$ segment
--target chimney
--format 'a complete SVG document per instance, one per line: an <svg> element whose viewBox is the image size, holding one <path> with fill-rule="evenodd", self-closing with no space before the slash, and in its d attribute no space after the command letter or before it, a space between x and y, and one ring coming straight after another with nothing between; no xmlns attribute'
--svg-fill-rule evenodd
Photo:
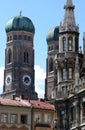
<svg viewBox="0 0 85 130"><path fill-rule="evenodd" d="M30 103L30 99L28 99L29 104Z"/></svg>
<svg viewBox="0 0 85 130"><path fill-rule="evenodd" d="M12 96L13 100L15 100L16 96L17 95L12 95L13 97Z"/></svg>
<svg viewBox="0 0 85 130"><path fill-rule="evenodd" d="M39 100L40 102L44 102L45 100L41 98Z"/></svg>
<svg viewBox="0 0 85 130"><path fill-rule="evenodd" d="M24 95L22 95L21 94L20 99L23 99L24 101Z"/></svg>

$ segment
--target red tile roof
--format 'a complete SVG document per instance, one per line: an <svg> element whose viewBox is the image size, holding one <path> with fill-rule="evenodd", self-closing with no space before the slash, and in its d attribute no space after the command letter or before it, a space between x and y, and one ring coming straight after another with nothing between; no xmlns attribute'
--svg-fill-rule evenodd
<svg viewBox="0 0 85 130"><path fill-rule="evenodd" d="M15 100L10 99L0 98L0 105L13 106L17 106L28 107L40 109L54 110L55 110L54 105L50 104L43 100L26 100L18 98L15 98Z"/></svg>
<svg viewBox="0 0 85 130"><path fill-rule="evenodd" d="M54 105L50 104L43 100L30 100L30 104L31 103L33 108L43 109L54 110L55 110L55 109Z"/></svg>
<svg viewBox="0 0 85 130"><path fill-rule="evenodd" d="M15 106L19 106L26 107L30 107L32 105L28 102L29 103L25 103L25 101L21 100L18 98L14 100L10 99L0 98L0 105Z"/></svg>

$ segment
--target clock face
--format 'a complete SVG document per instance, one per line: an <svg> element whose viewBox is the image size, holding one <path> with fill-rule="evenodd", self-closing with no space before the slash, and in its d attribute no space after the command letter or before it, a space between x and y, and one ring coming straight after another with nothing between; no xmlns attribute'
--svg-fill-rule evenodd
<svg viewBox="0 0 85 130"><path fill-rule="evenodd" d="M11 75L7 75L6 78L5 83L7 84L5 85L10 85L12 81L12 79Z"/></svg>
<svg viewBox="0 0 85 130"><path fill-rule="evenodd" d="M23 83L27 86L29 86L31 83L31 79L29 75L24 75L23 78Z"/></svg>

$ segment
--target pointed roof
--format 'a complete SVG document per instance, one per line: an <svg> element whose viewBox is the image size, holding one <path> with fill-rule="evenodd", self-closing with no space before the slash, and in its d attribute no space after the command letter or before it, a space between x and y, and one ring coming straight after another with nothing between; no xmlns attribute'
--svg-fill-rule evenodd
<svg viewBox="0 0 85 130"><path fill-rule="evenodd" d="M74 11L75 6L73 5L72 0L66 0L66 5L64 6L65 12L63 23L63 26L76 26L75 20Z"/></svg>
<svg viewBox="0 0 85 130"><path fill-rule="evenodd" d="M66 5L71 6L73 6L73 4L72 0L67 0L66 3Z"/></svg>

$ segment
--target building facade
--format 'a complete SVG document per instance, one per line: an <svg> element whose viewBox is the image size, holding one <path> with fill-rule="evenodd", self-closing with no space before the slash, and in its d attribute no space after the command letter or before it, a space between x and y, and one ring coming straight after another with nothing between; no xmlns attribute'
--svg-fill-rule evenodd
<svg viewBox="0 0 85 130"><path fill-rule="evenodd" d="M51 130L52 123L54 118L55 110L54 105L52 105L48 103L43 100L28 100L22 99L22 97L18 98L20 97L14 97L13 95L13 99L6 99L0 98L0 130L14 130L12 129L17 130Z"/></svg>
<svg viewBox="0 0 85 130"><path fill-rule="evenodd" d="M18 98L16 100L12 99L14 100L10 99L4 99L0 98L0 130L14 130L12 129L17 130L31 130L31 106L29 102L28 103L27 105L22 101Z"/></svg>
<svg viewBox="0 0 85 130"><path fill-rule="evenodd" d="M2 97L11 98L13 94L14 95L18 96L23 95L25 99L29 99L27 98L33 99L37 99L37 94L35 91L35 79L34 62L34 38L35 28L32 21L29 18L25 17L20 14L20 16L16 16L16 17L10 19L7 23L5 29L7 37L6 43L5 56L5 64L4 77L4 81L3 92L1 95Z"/></svg>
<svg viewBox="0 0 85 130"><path fill-rule="evenodd" d="M46 71L45 90L45 98L50 101L50 102L55 104L56 110L56 117L54 121L53 129L59 129L57 130L66 129L73 129L77 130L79 129L84 130L85 128L85 34L83 37L83 45L84 51L82 54L81 46L79 49L79 28L76 24L74 12L75 7L73 4L72 0L66 0L66 4L64 7L65 10L63 22L61 22L59 26L49 31L47 35L47 45L48 49L47 54L47 61L46 65L47 69Z"/></svg>
<svg viewBox="0 0 85 130"><path fill-rule="evenodd" d="M31 100L30 103L31 103L33 107L32 112L32 130L51 130L53 121L55 116L55 109L54 105L52 105L48 103L44 100L42 99L38 99L40 100Z"/></svg>

